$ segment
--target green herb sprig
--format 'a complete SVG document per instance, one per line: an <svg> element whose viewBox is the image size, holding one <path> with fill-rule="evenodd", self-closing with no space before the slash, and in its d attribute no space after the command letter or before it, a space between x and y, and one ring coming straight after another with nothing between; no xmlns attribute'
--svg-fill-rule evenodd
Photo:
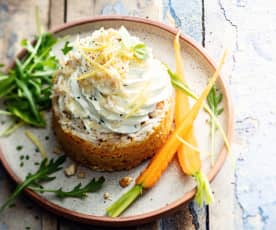
<svg viewBox="0 0 276 230"><path fill-rule="evenodd" d="M50 181L55 179L55 177L51 176L50 175L62 169L61 165L63 164L66 158L64 155L54 160L55 159L51 159L49 162L48 159L44 159L41 163L40 166L35 173L29 173L26 177L26 178L23 182L23 183L18 185L15 190L5 203L1 206L0 211L0 213L8 206L12 203L23 190L31 185L36 185L43 181Z"/></svg>
<svg viewBox="0 0 276 230"><path fill-rule="evenodd" d="M51 87L52 77L58 66L58 62L55 56L52 56L51 51L53 47L57 42L57 38L54 37L53 34L47 32L43 33L37 18L37 25L39 34L36 38L35 44L25 39L21 40L21 45L26 51L26 55L21 59L15 59L15 66L6 73L0 71L0 98L5 100L7 109L12 115L29 124L39 127L45 127L46 123L41 111L50 108L51 104Z"/></svg>
<svg viewBox="0 0 276 230"><path fill-rule="evenodd" d="M224 110L220 105L220 104L222 101L223 97L222 93L217 90L215 85L214 85L211 90L207 97L207 102L209 107L215 116L218 117ZM216 125L214 120L211 116L210 119L210 124L211 128L210 132L211 140L211 163L213 166L214 162L215 142L215 139Z"/></svg>
<svg viewBox="0 0 276 230"><path fill-rule="evenodd" d="M97 181L94 177L87 185L82 186L82 184L80 183L73 188L73 189L69 191L65 191L61 188L60 188L56 190L52 190L40 188L32 188L32 190L40 192L48 192L53 193L58 197L63 199L64 198L68 197L85 198L87 195L87 193L92 193L98 191L102 186L105 180L104 177L100 177Z"/></svg>
<svg viewBox="0 0 276 230"><path fill-rule="evenodd" d="M113 217L117 217L127 209L132 202L136 200L139 196L141 196L143 191L143 187L140 185L134 185L129 191L125 193L117 200L110 206L106 209L106 212L108 216Z"/></svg>
<svg viewBox="0 0 276 230"><path fill-rule="evenodd" d="M66 41L63 48L61 49L64 55L65 55L73 49L73 47L68 45L71 43L68 41Z"/></svg>
<svg viewBox="0 0 276 230"><path fill-rule="evenodd" d="M28 188L35 191L44 192L49 192L53 193L60 198L73 197L81 198L85 197L87 193L94 192L100 189L104 181L104 177L100 177L97 181L93 178L87 185L83 186L79 184L72 189L73 190L67 192L62 190L62 188L56 189L58 190L44 189L41 183L44 182L48 182L53 180L57 177L51 175L54 173L62 169L62 164L65 162L66 158L64 155L56 159L51 159L50 161L46 158L41 162L39 167L35 173L29 173L26 177L22 184L18 185L15 190L5 203L0 207L0 213L7 207L12 204L15 200L25 188Z"/></svg>

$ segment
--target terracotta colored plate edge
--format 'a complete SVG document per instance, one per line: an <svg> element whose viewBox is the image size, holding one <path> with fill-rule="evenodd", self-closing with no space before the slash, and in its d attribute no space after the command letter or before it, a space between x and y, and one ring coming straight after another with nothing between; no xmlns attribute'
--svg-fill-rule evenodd
<svg viewBox="0 0 276 230"><path fill-rule="evenodd" d="M128 217L121 217L115 218L95 216L76 212L57 205L42 197L38 194L28 189L24 189L27 194L40 205L52 212L60 216L73 220L84 223L117 227L141 224L152 221L164 215L167 215L178 210L185 203L194 197L195 193L195 189L187 193L181 198L160 209L143 214L136 215ZM99 21L108 21L112 20L117 21L128 21L145 24L159 28L172 34L176 35L177 29L168 26L159 22L141 18L126 16L97 16L99 17L88 18L64 24L50 31L50 32L55 33L60 32L71 27ZM233 111L232 102L228 88L228 86L224 79L220 76L222 91L223 89L228 115L227 126L228 130L226 136L231 144L233 129ZM212 67L214 69L217 67L211 57L207 54L206 50L186 35L181 34L180 38L186 42L196 50ZM222 167L225 160L228 154L225 146L223 146L215 165L208 174L209 181L213 180ZM1 148L0 149L0 159L4 167L13 180L17 183L20 183L21 181L12 170L5 158ZM18 56L22 56L25 51L21 51Z"/></svg>

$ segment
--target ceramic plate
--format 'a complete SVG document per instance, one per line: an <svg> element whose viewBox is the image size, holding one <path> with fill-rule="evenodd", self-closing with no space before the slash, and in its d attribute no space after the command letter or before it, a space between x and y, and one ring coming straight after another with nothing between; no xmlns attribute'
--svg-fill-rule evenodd
<svg viewBox="0 0 276 230"><path fill-rule="evenodd" d="M118 226L144 223L167 213L174 211L195 195L195 184L193 178L183 175L175 159L170 165L157 184L150 190L144 193L142 197L138 200L119 218L110 218L105 216L105 208L108 206L132 186L122 189L118 183L122 177L129 176L136 178L149 162L145 162L132 170L109 173L94 172L79 165L78 170L86 172L86 178L80 179L75 176L69 178L65 177L63 171L57 173L57 179L44 185L50 188L57 188L61 186L68 189L80 182L86 183L93 177L105 176L106 181L99 192L90 194L84 200L71 198L60 200L49 194L39 194L26 189L26 193L47 209L57 214L77 221L96 224ZM69 36L69 40L73 40L78 36L85 36L102 27L109 28L119 28L122 24L129 30L131 34L136 35L150 47L152 47L154 55L171 68L175 69L173 49L172 45L173 39L177 30L159 23L143 19L128 17L98 17L64 25L53 31L59 37ZM35 171L38 166L34 164L41 161L40 154L36 152L34 146L24 134L24 130L29 130L39 138L47 149L48 157L58 157L54 153L57 143L51 125L51 114L48 112L48 125L46 129L39 129L28 127L23 127L7 138L1 138L1 160L5 168L16 182L22 181L28 173ZM184 60L187 82L198 95L206 85L208 77L212 75L215 69L214 64L202 48L183 34L181 38L182 53ZM216 152L216 162L212 168L207 154L210 148L209 127L207 121L209 117L203 110L195 123L195 131L200 149L204 150L202 155L203 165L203 171L207 173L209 180L213 179L221 167L227 155L221 136L217 131ZM224 111L220 117L221 122L230 140L232 129L232 110L228 91L225 83L221 77L216 84L224 95L223 102ZM25 160L24 166L20 168L20 155L30 155L30 160ZM54 52L56 56L61 56L61 43L55 47ZM111 200L104 200L103 195L107 191L110 195ZM8 123L8 117L1 117L1 121L5 121L6 126ZM18 145L22 145L23 149L19 151L15 150ZM68 158L65 167L72 163Z"/></svg>

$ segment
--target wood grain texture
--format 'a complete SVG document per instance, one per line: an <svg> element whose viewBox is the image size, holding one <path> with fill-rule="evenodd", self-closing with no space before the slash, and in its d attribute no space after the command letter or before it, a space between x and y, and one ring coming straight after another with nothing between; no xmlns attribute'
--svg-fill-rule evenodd
<svg viewBox="0 0 276 230"><path fill-rule="evenodd" d="M0 3L0 47L1 51L0 54L0 58L1 62L8 63L15 55L19 50L19 41L24 38L29 38L36 34L35 13L35 5L38 5L40 12L40 16L42 25L47 29L48 23L48 9L49 5L48 1L40 0L24 0L20 1L12 0L2 0Z"/></svg>
<svg viewBox="0 0 276 230"><path fill-rule="evenodd" d="M138 0L134 1L124 0L101 0L95 2L95 14L106 15L115 15L113 14L121 15L125 15L141 17L147 18L155 20L161 20L163 15L163 5L162 0Z"/></svg>
<svg viewBox="0 0 276 230"><path fill-rule="evenodd" d="M58 228L58 221L57 216L54 216L56 215L50 213L45 210L42 211L41 225L41 229L44 230L57 230Z"/></svg>
<svg viewBox="0 0 276 230"><path fill-rule="evenodd" d="M236 167L234 177L235 189L224 183L222 178L217 182L222 189L225 184L229 189L229 191L221 202L225 205L220 207L220 210L234 209L234 220L230 219L229 225L234 221L233 228L240 229L271 229L275 228L276 220L275 183L276 179L275 162L276 132L275 117L276 111L275 90L276 80L275 76L276 46L275 38L276 34L276 26L274 22L276 18L275 12L276 8L276 1L270 1L263 5L261 1L233 1L221 0L214 3L210 1L206 14L209 18L206 25L206 45L209 39L209 49L214 51L218 47L227 42L232 50L231 56L232 60L230 68L233 73L229 76L236 113L236 127L233 146L233 150L237 157ZM223 218L217 219L219 215L217 206L216 214L212 220L218 230L223 224ZM235 206L229 202L235 199ZM217 191L222 193L223 189Z"/></svg>
<svg viewBox="0 0 276 230"><path fill-rule="evenodd" d="M54 27L64 23L66 19L66 14L65 16L66 11L65 6L65 0L49 0L49 15L48 13L49 19L49 29L55 28Z"/></svg>
<svg viewBox="0 0 276 230"><path fill-rule="evenodd" d="M66 22L68 22L95 15L95 13L94 15L96 1L92 0L83 1L75 0L67 0L66 3Z"/></svg>
<svg viewBox="0 0 276 230"><path fill-rule="evenodd" d="M224 77L230 84L232 71L234 64L233 57L236 47L236 28L225 18L224 11L220 8L220 4L216 1L205 1L205 16L204 20L205 26L205 47L213 58L218 61L223 50L223 48L227 48L229 52L227 61L223 68L223 75ZM235 223L235 214L238 218L239 214L235 206L234 177L234 166L231 162L230 157L228 159L220 172L213 182L212 184L215 200L213 204L209 206L209 225L210 229L218 230L223 229L229 230L234 229L240 229L241 226L237 226ZM236 151L233 147L233 154L236 154ZM227 225L224 223L227 218Z"/></svg>

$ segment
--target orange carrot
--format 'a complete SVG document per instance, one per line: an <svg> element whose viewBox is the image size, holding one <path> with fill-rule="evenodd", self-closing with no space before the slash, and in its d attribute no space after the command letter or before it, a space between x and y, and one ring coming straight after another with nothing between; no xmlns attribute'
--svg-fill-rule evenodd
<svg viewBox="0 0 276 230"><path fill-rule="evenodd" d="M194 150L193 150L186 146L182 144L177 151L177 155L179 163L184 173L188 175L192 175L196 172L200 170L201 166L200 153ZM176 88L176 95L175 118L175 123L177 128L180 124L184 117L186 112L189 111L190 107L189 103L188 96L181 91L180 89ZM180 49L180 45L179 40L180 30L176 36L174 40L174 49L176 64L176 74L179 80L185 83L185 78L183 64ZM197 146L197 143L192 126L186 141L193 146Z"/></svg>
<svg viewBox="0 0 276 230"><path fill-rule="evenodd" d="M209 93L218 76L223 64L226 57L226 51L224 53L218 68L211 79L201 95L190 111L186 115L182 122L175 130L171 135L165 144L155 155L148 166L141 174L136 180L136 184L139 184L143 186L143 188L149 188L153 186L158 180L163 172L167 167L169 163L172 159L176 151L182 143L178 140L177 136L181 136L182 138L187 139L187 135L191 129L194 121L203 105L204 101Z"/></svg>
<svg viewBox="0 0 276 230"><path fill-rule="evenodd" d="M209 182L204 174L201 170L201 165L200 152L195 150L188 146L183 144L178 148L177 153L178 161L183 172L186 174L194 177L196 181L197 185L197 191L195 196L195 200L200 206L205 202L207 205L213 201L213 197ZM176 110L175 115L176 127L179 126L183 116L183 111L189 110L189 105L188 96L181 91L180 93L178 88L176 94L176 104L178 105L178 109ZM174 47L176 63L176 74L181 82L185 84L185 79L182 64L182 59L180 51L179 32L174 41ZM193 129L192 127L185 140L182 139L182 143L184 141L197 148L197 143L196 139L194 135ZM181 93L183 95L178 95Z"/></svg>
<svg viewBox="0 0 276 230"><path fill-rule="evenodd" d="M175 99L176 97L175 110L175 122L176 126L179 126L185 116L185 112L186 114L188 112L190 108L188 98L180 89L176 88L175 87L175 92L176 94ZM176 63L176 74L179 80L185 83L184 70L183 63L182 65L181 59L179 39L180 31L179 31L174 41L174 47Z"/></svg>

